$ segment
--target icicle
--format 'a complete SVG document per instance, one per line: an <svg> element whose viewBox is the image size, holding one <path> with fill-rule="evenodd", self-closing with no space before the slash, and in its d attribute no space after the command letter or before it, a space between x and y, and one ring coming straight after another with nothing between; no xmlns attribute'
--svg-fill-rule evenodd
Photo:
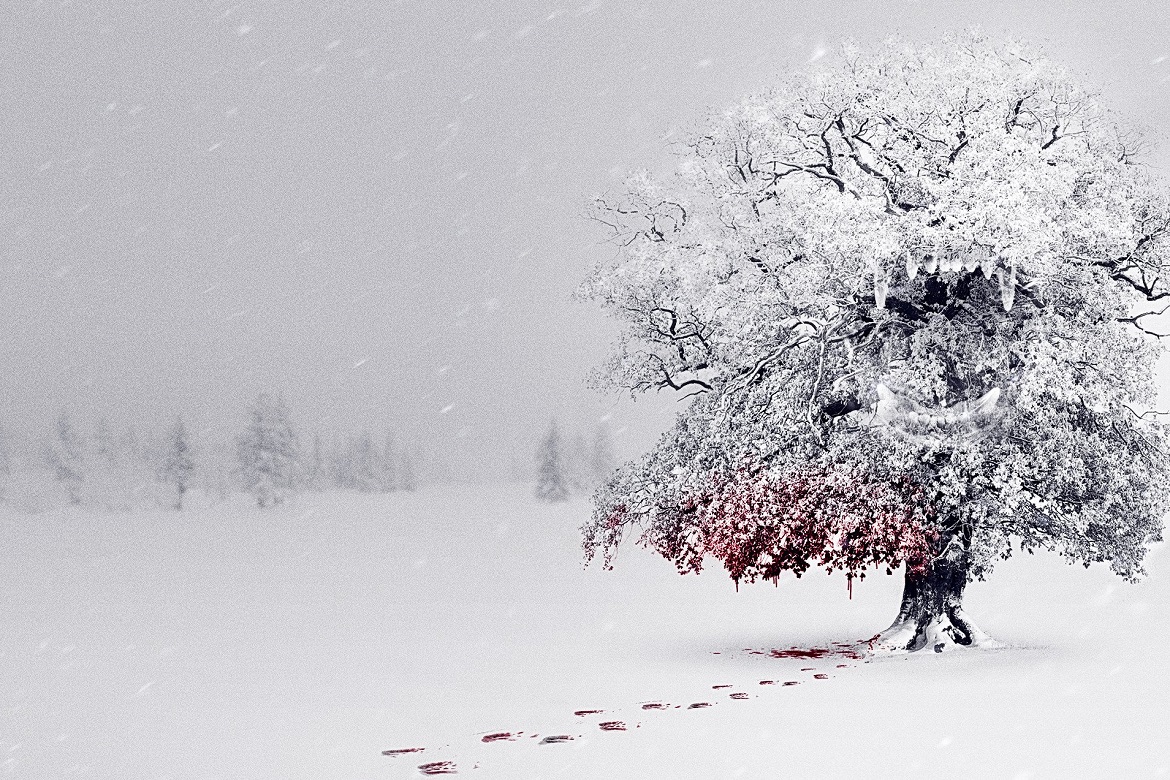
<svg viewBox="0 0 1170 780"><path fill-rule="evenodd" d="M935 274L938 268L938 261L936 257L932 255L926 255L924 258L924 269L927 274Z"/></svg>
<svg viewBox="0 0 1170 780"><path fill-rule="evenodd" d="M852 600L852 596L853 584L852 576L847 576L847 585L849 600Z"/></svg>
<svg viewBox="0 0 1170 780"><path fill-rule="evenodd" d="M879 308L885 308L888 291L888 281L885 274L884 269L875 272L874 283L874 289L875 305Z"/></svg>
<svg viewBox="0 0 1170 780"><path fill-rule="evenodd" d="M917 260L913 256L908 254L906 257L906 270L908 278L911 280L915 279L919 271L919 265Z"/></svg>
<svg viewBox="0 0 1170 780"><path fill-rule="evenodd" d="M1006 275L1002 269L997 269L996 274L1000 285L1001 301L1005 311L1010 311L1013 306L1014 302L1016 287L1016 274L1015 265L1014 263L1009 266Z"/></svg>

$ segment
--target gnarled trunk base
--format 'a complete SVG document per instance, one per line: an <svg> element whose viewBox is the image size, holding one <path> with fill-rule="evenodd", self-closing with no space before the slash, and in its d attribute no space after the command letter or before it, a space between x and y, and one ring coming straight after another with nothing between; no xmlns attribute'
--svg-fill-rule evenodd
<svg viewBox="0 0 1170 780"><path fill-rule="evenodd" d="M893 624L869 643L872 651L889 653L912 652L926 649L941 652L962 647L996 647L1001 645L975 626L962 609L962 599L968 576L969 562L966 541L955 535L949 539L940 556L924 572L907 569L901 607Z"/></svg>

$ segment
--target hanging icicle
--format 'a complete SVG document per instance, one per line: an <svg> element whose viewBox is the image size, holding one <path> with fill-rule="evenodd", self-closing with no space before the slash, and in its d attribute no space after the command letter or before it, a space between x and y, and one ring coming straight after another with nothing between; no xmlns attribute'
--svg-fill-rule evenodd
<svg viewBox="0 0 1170 780"><path fill-rule="evenodd" d="M916 258L912 254L907 254L905 260L906 270L908 278L911 280L915 279L919 272L919 264Z"/></svg>
<svg viewBox="0 0 1170 780"><path fill-rule="evenodd" d="M1014 262L1009 264L1008 268L1005 273L1004 269L997 268L995 273L999 283L1001 295L1001 301L1005 311L1010 311L1014 304L1016 288L1016 271Z"/></svg>
<svg viewBox="0 0 1170 780"><path fill-rule="evenodd" d="M885 309L886 301L888 293L888 282L887 273L884 267L875 264L873 268L874 280L874 292L875 304L877 308Z"/></svg>

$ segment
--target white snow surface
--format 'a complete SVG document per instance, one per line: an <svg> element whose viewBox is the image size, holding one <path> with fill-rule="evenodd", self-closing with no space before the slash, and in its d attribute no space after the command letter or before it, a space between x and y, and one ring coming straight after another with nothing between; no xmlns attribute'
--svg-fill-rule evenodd
<svg viewBox="0 0 1170 780"><path fill-rule="evenodd" d="M1019 556L969 591L967 610L1005 649L875 658L778 659L745 651L814 647L871 636L888 625L897 609L901 577L870 576L847 598L844 578L811 571L803 579L735 588L717 564L700 576L678 576L668 563L630 545L611 572L582 567L577 528L590 511L585 499L552 506L535 503L527 485L442 487L389 496L305 495L276 510L258 511L241 498L176 512L96 513L71 509L24 515L0 504L0 775L24 778L171 778L387 779L420 777L419 765L450 760L460 775L478 778L654 778L865 777L1128 778L1170 776L1169 700L1170 566L1162 549L1153 551L1146 582L1129 586L1101 567L1071 567L1052 556ZM481 741L497 732L523 732L516 740ZM423 752L387 757L381 751L414 747ZM602 721L622 721L626 731L602 731ZM540 744L550 734L575 737L562 744ZM574 710L605 710L579 718Z"/></svg>

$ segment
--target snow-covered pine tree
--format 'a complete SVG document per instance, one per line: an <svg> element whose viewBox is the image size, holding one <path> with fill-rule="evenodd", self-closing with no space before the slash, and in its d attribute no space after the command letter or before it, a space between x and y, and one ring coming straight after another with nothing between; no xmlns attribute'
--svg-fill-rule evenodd
<svg viewBox="0 0 1170 780"><path fill-rule="evenodd" d="M351 458L353 471L354 489L360 492L367 493L377 492L381 491L382 465L380 456L369 431L363 431L361 435L352 440L353 448Z"/></svg>
<svg viewBox="0 0 1170 780"><path fill-rule="evenodd" d="M556 422L552 419L548 430L541 442L536 455L538 473L535 494L539 500L547 502L558 502L568 500L568 488L561 439Z"/></svg>
<svg viewBox="0 0 1170 780"><path fill-rule="evenodd" d="M158 478L171 492L171 506L178 511L182 510L184 497L190 486L194 471L194 463L187 430L181 417L177 417L166 433L161 448L161 459L158 469Z"/></svg>
<svg viewBox="0 0 1170 780"><path fill-rule="evenodd" d="M249 410L246 428L237 440L237 459L242 488L253 495L261 508L282 503L295 492L298 481L299 455L296 437L283 398L261 393Z"/></svg>
<svg viewBox="0 0 1170 780"><path fill-rule="evenodd" d="M670 389L692 398L652 453L619 471L600 494L594 520L583 528L586 553L610 555L629 529L684 571L699 571L707 555L720 560L736 580L771 579L819 565L861 578L868 567L906 567L901 609L875 645L897 651L979 644L987 639L963 611L963 589L1017 549L1050 549L1085 564L1107 561L1125 579L1134 579L1170 505L1170 465L1165 428L1142 411L1155 397L1152 369L1160 350L1145 311L1170 296L1170 192L1138 159L1139 139L1116 124L1097 98L1036 50L968 36L923 46L894 41L867 53L853 47L713 116L681 145L678 174L669 182L636 173L622 194L598 199L594 216L610 230L619 250L596 267L582 290L627 325L605 376L612 385L636 392Z"/></svg>
<svg viewBox="0 0 1170 780"><path fill-rule="evenodd" d="M48 462L54 473L56 480L63 488L70 504L79 506L82 502L82 490L85 479L85 465L81 441L67 411L62 411L56 420L53 437L48 447Z"/></svg>

